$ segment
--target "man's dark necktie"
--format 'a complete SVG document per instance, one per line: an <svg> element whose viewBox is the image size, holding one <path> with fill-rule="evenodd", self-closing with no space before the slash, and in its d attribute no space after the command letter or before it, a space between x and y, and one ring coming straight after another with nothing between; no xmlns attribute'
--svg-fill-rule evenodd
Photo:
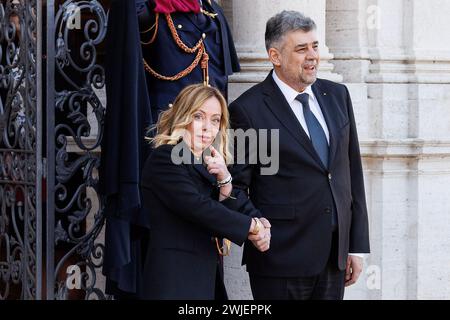
<svg viewBox="0 0 450 320"><path fill-rule="evenodd" d="M317 119L311 110L309 104L309 96L306 92L302 94L299 94L296 98L303 106L303 112L304 116L308 129L311 140L315 150L316 151L325 167L328 168L329 148L326 136L324 131L322 127Z"/></svg>
<svg viewBox="0 0 450 320"><path fill-rule="evenodd" d="M329 162L329 148L327 139L324 131L322 127L317 119L311 110L309 104L309 95L306 93L297 95L296 99L302 104L305 121L307 125L311 141L316 152L319 156L322 162L326 168L328 168ZM333 202L332 217L333 230L337 227L337 223L336 208Z"/></svg>

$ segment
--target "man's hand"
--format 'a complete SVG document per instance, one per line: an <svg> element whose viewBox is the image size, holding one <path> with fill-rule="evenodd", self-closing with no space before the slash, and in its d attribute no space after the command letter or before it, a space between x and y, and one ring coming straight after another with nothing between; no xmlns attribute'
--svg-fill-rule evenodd
<svg viewBox="0 0 450 320"><path fill-rule="evenodd" d="M362 271L363 267L363 260L362 258L357 256L349 255L347 259L346 273L345 278L345 286L347 287L352 285L357 282L358 279Z"/></svg>
<svg viewBox="0 0 450 320"><path fill-rule="evenodd" d="M265 228L269 228L270 229L271 227L271 225L269 221L265 218L260 218L260 222L261 221ZM270 232L270 230L268 231Z"/></svg>
<svg viewBox="0 0 450 320"><path fill-rule="evenodd" d="M262 252L267 251L270 247L270 240L271 236L270 229L271 226L269 222L264 218L260 218L262 219L259 219L262 224L262 226L259 231L258 234L254 235L253 234L249 234L248 238L258 250Z"/></svg>

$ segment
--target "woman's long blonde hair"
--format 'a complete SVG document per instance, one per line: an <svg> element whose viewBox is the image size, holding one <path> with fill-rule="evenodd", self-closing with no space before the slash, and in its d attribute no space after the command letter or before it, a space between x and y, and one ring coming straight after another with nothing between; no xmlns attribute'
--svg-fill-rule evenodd
<svg viewBox="0 0 450 320"><path fill-rule="evenodd" d="M149 137L145 138L155 147L166 144L175 145L179 142L188 126L193 120L193 114L202 107L203 104L210 98L215 97L220 103L222 113L220 122L219 131L216 140L219 146L217 150L221 153L228 165L233 160L229 150L229 141L227 129L229 128L229 116L227 104L225 99L219 90L215 88L201 84L195 84L188 86L181 91L170 108L160 114L157 124L150 129L149 132L156 130L156 134L153 138Z"/></svg>

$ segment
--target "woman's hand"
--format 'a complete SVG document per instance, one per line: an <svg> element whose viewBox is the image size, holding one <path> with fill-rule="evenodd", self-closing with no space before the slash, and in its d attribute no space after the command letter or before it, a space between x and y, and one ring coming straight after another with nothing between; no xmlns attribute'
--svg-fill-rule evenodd
<svg viewBox="0 0 450 320"><path fill-rule="evenodd" d="M227 179L230 175L227 166L223 157L213 146L210 146L209 148L211 152L211 156L205 156L205 158L204 159L207 165L207 169L210 174L215 175L217 180L220 181Z"/></svg>

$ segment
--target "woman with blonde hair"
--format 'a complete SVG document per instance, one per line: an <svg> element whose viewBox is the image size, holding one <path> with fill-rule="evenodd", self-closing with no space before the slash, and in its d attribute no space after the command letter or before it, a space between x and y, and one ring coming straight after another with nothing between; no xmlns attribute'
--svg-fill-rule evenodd
<svg viewBox="0 0 450 320"><path fill-rule="evenodd" d="M217 89L199 84L186 87L177 97L172 107L162 113L156 126L156 136L149 138L154 148L144 167L141 185L145 208L149 215L151 226L147 253L144 265L141 295L144 299L218 299L227 298L221 271L221 255L227 255L230 248L229 240L241 246L248 238L261 251L268 251L270 240L270 224L262 218L260 212L249 205L249 201L245 194L232 186L232 178L227 167L231 160L231 156L228 150L228 111L226 101Z"/></svg>

